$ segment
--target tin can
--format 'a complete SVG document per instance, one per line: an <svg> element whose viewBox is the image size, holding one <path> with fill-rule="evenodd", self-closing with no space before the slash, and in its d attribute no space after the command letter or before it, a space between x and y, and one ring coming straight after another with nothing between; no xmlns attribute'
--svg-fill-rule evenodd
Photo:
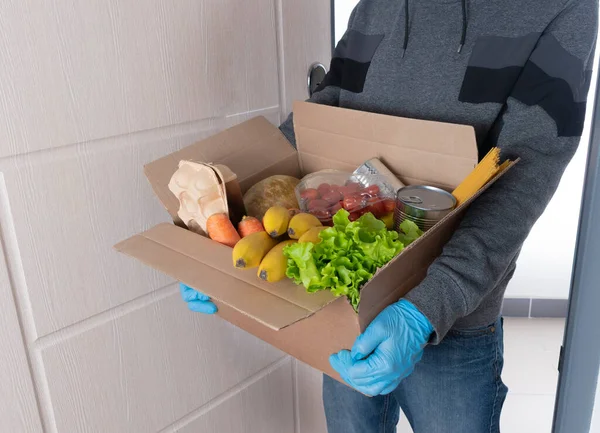
<svg viewBox="0 0 600 433"><path fill-rule="evenodd" d="M354 172L354 174L359 175L377 175L384 176L389 184L394 190L394 195L399 190L405 186L394 174L390 169L377 158L372 158L364 163L358 168Z"/></svg>
<svg viewBox="0 0 600 433"><path fill-rule="evenodd" d="M431 228L455 208L457 202L453 195L439 188L428 186L417 185L404 187L397 192L395 213L394 220L394 226L396 231L400 231L400 224L407 219L414 222L421 230L426 231Z"/></svg>

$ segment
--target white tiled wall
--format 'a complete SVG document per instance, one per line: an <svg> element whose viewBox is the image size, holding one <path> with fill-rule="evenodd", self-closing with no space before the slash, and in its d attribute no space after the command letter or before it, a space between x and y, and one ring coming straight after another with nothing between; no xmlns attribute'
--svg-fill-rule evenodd
<svg viewBox="0 0 600 433"><path fill-rule="evenodd" d="M158 302L149 303L122 316L106 320L59 343L45 339L40 341L40 356L46 375L57 429L61 432L89 431L106 432L156 431L202 406L281 359L282 353L219 319L190 313L182 314L180 296L176 287L172 287L168 296ZM282 400L292 402L291 387L287 386L290 392L282 396ZM241 414L231 414L237 418Z"/></svg>
<svg viewBox="0 0 600 433"><path fill-rule="evenodd" d="M2 41L0 81L4 83L0 108L0 136L6 137L0 155L10 155L71 144L259 109L278 105L276 2L269 0L219 0L165 2L154 0L143 2L90 0L85 2L24 0L6 3L1 14Z"/></svg>
<svg viewBox="0 0 600 433"><path fill-rule="evenodd" d="M264 377L249 384L239 392L233 393L226 399L218 399L208 408L203 409L192 422L186 424L181 428L177 425L171 426L160 433L170 433L226 432L245 433L275 433L300 431L294 429L294 410L293 401L288 397L293 391L291 360L286 358L267 372ZM309 432L311 430L300 430Z"/></svg>
<svg viewBox="0 0 600 433"><path fill-rule="evenodd" d="M171 280L113 251L112 244L168 218L142 174L143 164L248 118L262 114L277 125L290 110L292 99L306 99L306 71L313 61L330 61L329 0L200 0L162 1L99 0L42 2L25 0L0 5L0 304L0 431L15 433L144 432L295 432L299 411L310 418L312 396L297 388L296 365L280 352L220 320L188 312Z"/></svg>
<svg viewBox="0 0 600 433"><path fill-rule="evenodd" d="M0 268L0 340L2 344L0 352L0 390L0 432L7 432L13 431L20 432L42 433L42 429L36 401L34 387L28 366L27 353L23 342L11 287L10 277L4 260L1 260ZM5 257L6 252L0 242L0 257ZM0 198L0 215L4 203Z"/></svg>

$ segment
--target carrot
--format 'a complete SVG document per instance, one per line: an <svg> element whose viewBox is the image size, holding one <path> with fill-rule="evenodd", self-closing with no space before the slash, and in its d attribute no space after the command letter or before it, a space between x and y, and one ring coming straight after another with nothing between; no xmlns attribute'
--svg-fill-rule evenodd
<svg viewBox="0 0 600 433"><path fill-rule="evenodd" d="M215 241L233 248L240 239L240 236L231 222L227 214L223 213L217 213L209 217L207 221L207 230L210 238Z"/></svg>
<svg viewBox="0 0 600 433"><path fill-rule="evenodd" d="M243 238L251 234L258 232L264 231L264 228L261 222L257 218L253 217L245 216L242 220L238 225L238 231L241 237Z"/></svg>

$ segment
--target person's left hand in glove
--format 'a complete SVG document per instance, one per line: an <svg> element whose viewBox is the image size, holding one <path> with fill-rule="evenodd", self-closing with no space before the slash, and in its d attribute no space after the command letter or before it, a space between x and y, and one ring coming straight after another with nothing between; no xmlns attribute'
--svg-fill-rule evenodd
<svg viewBox="0 0 600 433"><path fill-rule="evenodd" d="M191 311L197 312L205 314L214 314L217 312L217 308L215 304L211 301L209 297L182 283L179 283L180 288L180 292L183 300L187 303L188 307Z"/></svg>
<svg viewBox="0 0 600 433"><path fill-rule="evenodd" d="M351 351L345 350L331 356L330 361L332 366L349 385L364 394L372 396L389 394L397 388L401 381L412 373L416 364L421 358L425 347L434 329L428 319L411 303L405 300L401 300L383 310L367 328L365 332L357 338Z"/></svg>

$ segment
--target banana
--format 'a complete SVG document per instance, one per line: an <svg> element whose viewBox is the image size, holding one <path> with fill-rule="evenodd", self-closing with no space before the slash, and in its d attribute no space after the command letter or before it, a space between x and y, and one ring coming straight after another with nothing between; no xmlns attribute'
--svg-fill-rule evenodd
<svg viewBox="0 0 600 433"><path fill-rule="evenodd" d="M271 237L275 238L280 236L286 233L290 219L290 213L288 209L281 206L275 206L268 209L263 218L263 224L266 231Z"/></svg>
<svg viewBox="0 0 600 433"><path fill-rule="evenodd" d="M288 231L289 237L292 239L298 239L309 230L314 227L319 227L323 224L314 215L306 213L301 213L294 216L290 221Z"/></svg>
<svg viewBox="0 0 600 433"><path fill-rule="evenodd" d="M301 236L298 241L300 243L307 243L309 242L315 244L316 244L322 241L321 240L319 236L319 233L324 230L328 228L326 227L313 227Z"/></svg>
<svg viewBox="0 0 600 433"><path fill-rule="evenodd" d="M277 282L285 278L287 266L287 259L284 255L283 251L285 247L297 242L293 240L287 240L279 243L269 251L260 264L257 274L260 279L272 283Z"/></svg>
<svg viewBox="0 0 600 433"><path fill-rule="evenodd" d="M233 249L233 266L240 269L245 269L257 267L265 256L277 243L267 232L263 231L254 233L245 237L238 242Z"/></svg>

